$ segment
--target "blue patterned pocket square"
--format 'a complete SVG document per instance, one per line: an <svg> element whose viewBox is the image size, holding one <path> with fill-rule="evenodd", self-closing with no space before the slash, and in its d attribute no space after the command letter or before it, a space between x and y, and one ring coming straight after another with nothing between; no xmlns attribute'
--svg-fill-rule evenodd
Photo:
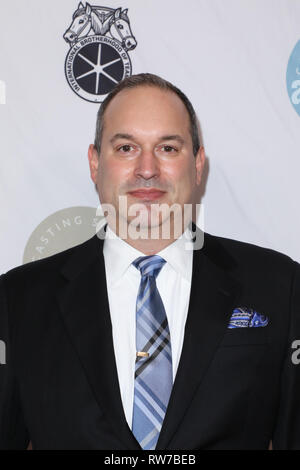
<svg viewBox="0 0 300 470"><path fill-rule="evenodd" d="M246 307L238 307L234 309L227 328L233 329L231 328L238 328L259 327L264 327L270 322L268 317L257 312L254 309Z"/></svg>

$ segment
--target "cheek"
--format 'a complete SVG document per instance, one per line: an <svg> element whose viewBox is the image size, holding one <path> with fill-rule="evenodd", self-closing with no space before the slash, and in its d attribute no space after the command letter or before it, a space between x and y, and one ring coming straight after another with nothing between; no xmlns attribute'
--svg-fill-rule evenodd
<svg viewBox="0 0 300 470"><path fill-rule="evenodd" d="M167 165L163 171L164 175L164 179L171 182L175 189L175 191L177 187L180 191L189 190L193 176L193 170L192 166L182 162L178 162L178 164L174 165Z"/></svg>
<svg viewBox="0 0 300 470"><path fill-rule="evenodd" d="M104 160L99 166L98 174L98 178L99 184L101 184L108 192L112 193L116 191L125 182L130 178L131 172L130 168L123 166L118 162L114 162L110 161L109 164Z"/></svg>

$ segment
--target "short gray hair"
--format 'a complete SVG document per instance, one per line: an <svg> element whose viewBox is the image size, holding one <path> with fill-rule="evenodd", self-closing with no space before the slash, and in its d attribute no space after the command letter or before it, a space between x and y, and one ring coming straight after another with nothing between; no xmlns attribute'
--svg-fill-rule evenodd
<svg viewBox="0 0 300 470"><path fill-rule="evenodd" d="M194 109L191 103L185 94L181 90L171 83L156 75L148 73L140 73L126 78L117 84L113 89L106 97L100 106L97 114L96 129L94 145L100 157L102 136L103 132L104 116L105 111L109 104L116 95L125 89L130 89L142 86L150 86L159 88L163 90L174 92L181 100L185 106L189 115L190 123L190 131L192 140L194 157L196 155L200 147L200 136L197 117Z"/></svg>

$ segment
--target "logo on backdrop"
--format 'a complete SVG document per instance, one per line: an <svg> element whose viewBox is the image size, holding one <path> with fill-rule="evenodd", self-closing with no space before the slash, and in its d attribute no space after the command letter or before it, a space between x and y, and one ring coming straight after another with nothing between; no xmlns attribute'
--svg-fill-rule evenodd
<svg viewBox="0 0 300 470"><path fill-rule="evenodd" d="M50 215L41 222L33 231L29 238L24 251L23 260L23 264L50 256L82 243L96 234L97 227L105 221L104 216L98 214L98 208L82 206L70 207L62 209Z"/></svg>
<svg viewBox="0 0 300 470"><path fill-rule="evenodd" d="M72 16L72 23L62 36L70 47L65 62L65 72L68 83L76 94L87 101L98 103L102 102L107 94L123 79L131 75L132 67L128 52L136 48L137 42L131 30L128 14L128 9L93 6L88 3L84 6L81 1Z"/></svg>
<svg viewBox="0 0 300 470"><path fill-rule="evenodd" d="M299 40L293 50L289 59L287 70L286 78L287 84L287 88L291 103L300 117L300 40Z"/></svg>

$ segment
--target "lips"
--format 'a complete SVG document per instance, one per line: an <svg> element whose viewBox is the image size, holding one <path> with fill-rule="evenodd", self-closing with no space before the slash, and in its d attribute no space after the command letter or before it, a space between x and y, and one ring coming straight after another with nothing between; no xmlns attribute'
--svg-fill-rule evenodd
<svg viewBox="0 0 300 470"><path fill-rule="evenodd" d="M160 198L164 193L165 195L165 191L162 191L155 189L151 190L138 190L130 192L128 193L131 195L139 199L146 200L154 200Z"/></svg>

